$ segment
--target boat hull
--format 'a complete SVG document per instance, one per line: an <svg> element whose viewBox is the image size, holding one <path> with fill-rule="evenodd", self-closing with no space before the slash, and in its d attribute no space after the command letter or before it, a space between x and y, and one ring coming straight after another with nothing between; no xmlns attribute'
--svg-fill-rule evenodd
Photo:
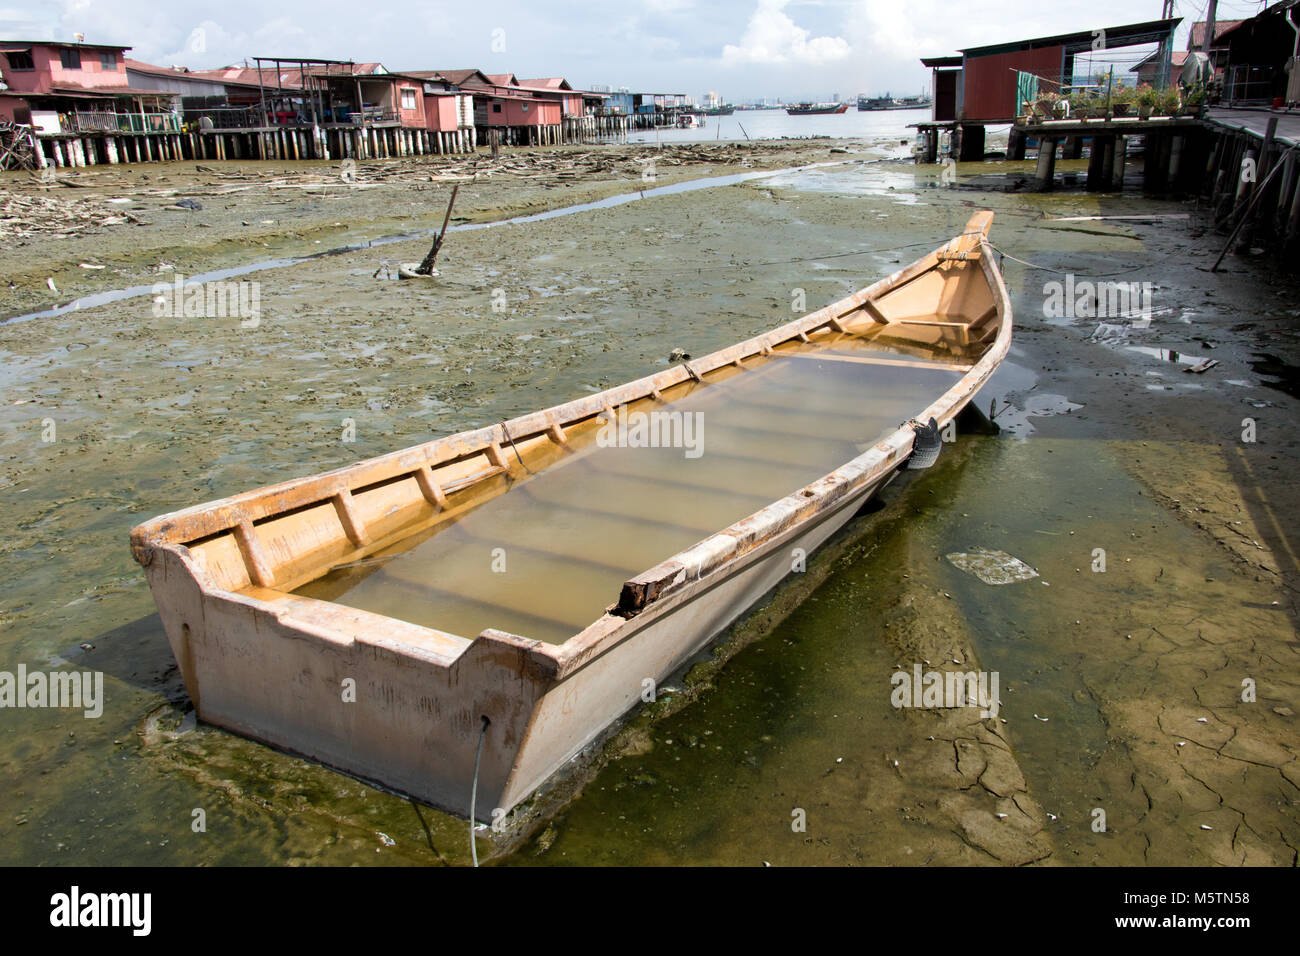
<svg viewBox="0 0 1300 956"><path fill-rule="evenodd" d="M198 718L466 816L477 785L476 817L486 822L519 804L794 570L797 556L811 554L842 526L909 459L915 432L905 424L835 470L628 580L605 614L558 645L488 628L471 639L293 592L332 566L390 548L417 530L483 504L509 467L502 446L537 469L546 456L568 455L597 413L637 401L650 402L718 376L746 375L745 361L762 363L777 350L844 335L855 323L879 332L909 328L917 342L940 342L952 333L981 342L982 356L915 417L946 424L970 401L1004 356L1010 341L1010 303L984 237L992 214L978 214L960 237L911 266L823 310L704 358L566 405L345 468L156 518L132 531L132 553L143 567ZM908 365L897 358L866 360Z"/></svg>
<svg viewBox="0 0 1300 956"><path fill-rule="evenodd" d="M836 107L816 108L800 108L794 107L785 109L787 113L792 116L813 115L836 115L845 113L849 109L848 104L842 104Z"/></svg>

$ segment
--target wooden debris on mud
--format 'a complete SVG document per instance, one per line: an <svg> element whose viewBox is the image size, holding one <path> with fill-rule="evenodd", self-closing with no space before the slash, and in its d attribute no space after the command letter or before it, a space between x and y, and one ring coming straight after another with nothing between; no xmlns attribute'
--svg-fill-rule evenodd
<svg viewBox="0 0 1300 956"><path fill-rule="evenodd" d="M136 219L118 210L107 209L98 202L90 199L63 199L54 197L6 193L0 205L0 242L21 245L36 239L63 238L78 236L98 227L128 224Z"/></svg>

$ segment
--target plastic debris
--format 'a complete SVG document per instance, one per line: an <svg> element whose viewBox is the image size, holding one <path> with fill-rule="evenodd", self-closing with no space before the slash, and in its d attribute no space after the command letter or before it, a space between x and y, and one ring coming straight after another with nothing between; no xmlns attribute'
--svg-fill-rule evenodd
<svg viewBox="0 0 1300 956"><path fill-rule="evenodd" d="M1038 573L1023 562L1011 555L999 550L977 548L968 553L952 553L945 556L957 568L972 574L985 583L992 585L1003 585L1032 579L1038 577Z"/></svg>

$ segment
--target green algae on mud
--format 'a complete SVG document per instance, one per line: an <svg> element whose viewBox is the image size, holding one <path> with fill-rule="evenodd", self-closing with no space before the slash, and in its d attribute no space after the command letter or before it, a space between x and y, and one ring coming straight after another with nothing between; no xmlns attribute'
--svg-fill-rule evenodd
<svg viewBox="0 0 1300 956"><path fill-rule="evenodd" d="M935 468L889 505L899 511L837 555L825 583L757 643L737 653L694 705L645 730L647 746L610 764L512 863L789 865L1029 862L1111 865L1291 864L1294 832L1293 781L1278 771L1293 759L1274 743L1287 718L1239 700L1238 674L1249 672L1275 689L1295 679L1279 661L1295 641L1283 615L1261 603L1269 591L1238 582L1214 555L1181 565L1162 556L1199 554L1193 532L1177 523L1130 478L1121 462L1133 449L1095 441L1039 439L1021 443L975 438L960 467ZM928 761L898 757L921 742L949 744L935 729L889 707L890 675L933 647L934 632L969 635L979 666L1000 673L1005 736L1026 786L1013 802L1031 814L1042 804L1042 827L991 839L952 803L953 783L936 779ZM976 545L1007 549L1040 571L1041 579L996 590L942 560L945 552ZM1006 474L1016 474L1019 507L1007 509L1001 490ZM981 774L984 803L997 804L998 791ZM807 829L793 829L791 813L803 810ZM1237 656L1244 670L1222 667Z"/></svg>

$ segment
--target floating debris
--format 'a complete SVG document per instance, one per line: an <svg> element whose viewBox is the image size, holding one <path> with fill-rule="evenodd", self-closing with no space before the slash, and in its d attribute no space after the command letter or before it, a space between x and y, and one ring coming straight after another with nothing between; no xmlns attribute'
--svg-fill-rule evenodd
<svg viewBox="0 0 1300 956"><path fill-rule="evenodd" d="M1023 562L1011 555L999 550L977 548L968 553L951 553L945 556L958 569L973 574L985 583L991 585L1003 585L1032 579L1038 577L1038 573Z"/></svg>

